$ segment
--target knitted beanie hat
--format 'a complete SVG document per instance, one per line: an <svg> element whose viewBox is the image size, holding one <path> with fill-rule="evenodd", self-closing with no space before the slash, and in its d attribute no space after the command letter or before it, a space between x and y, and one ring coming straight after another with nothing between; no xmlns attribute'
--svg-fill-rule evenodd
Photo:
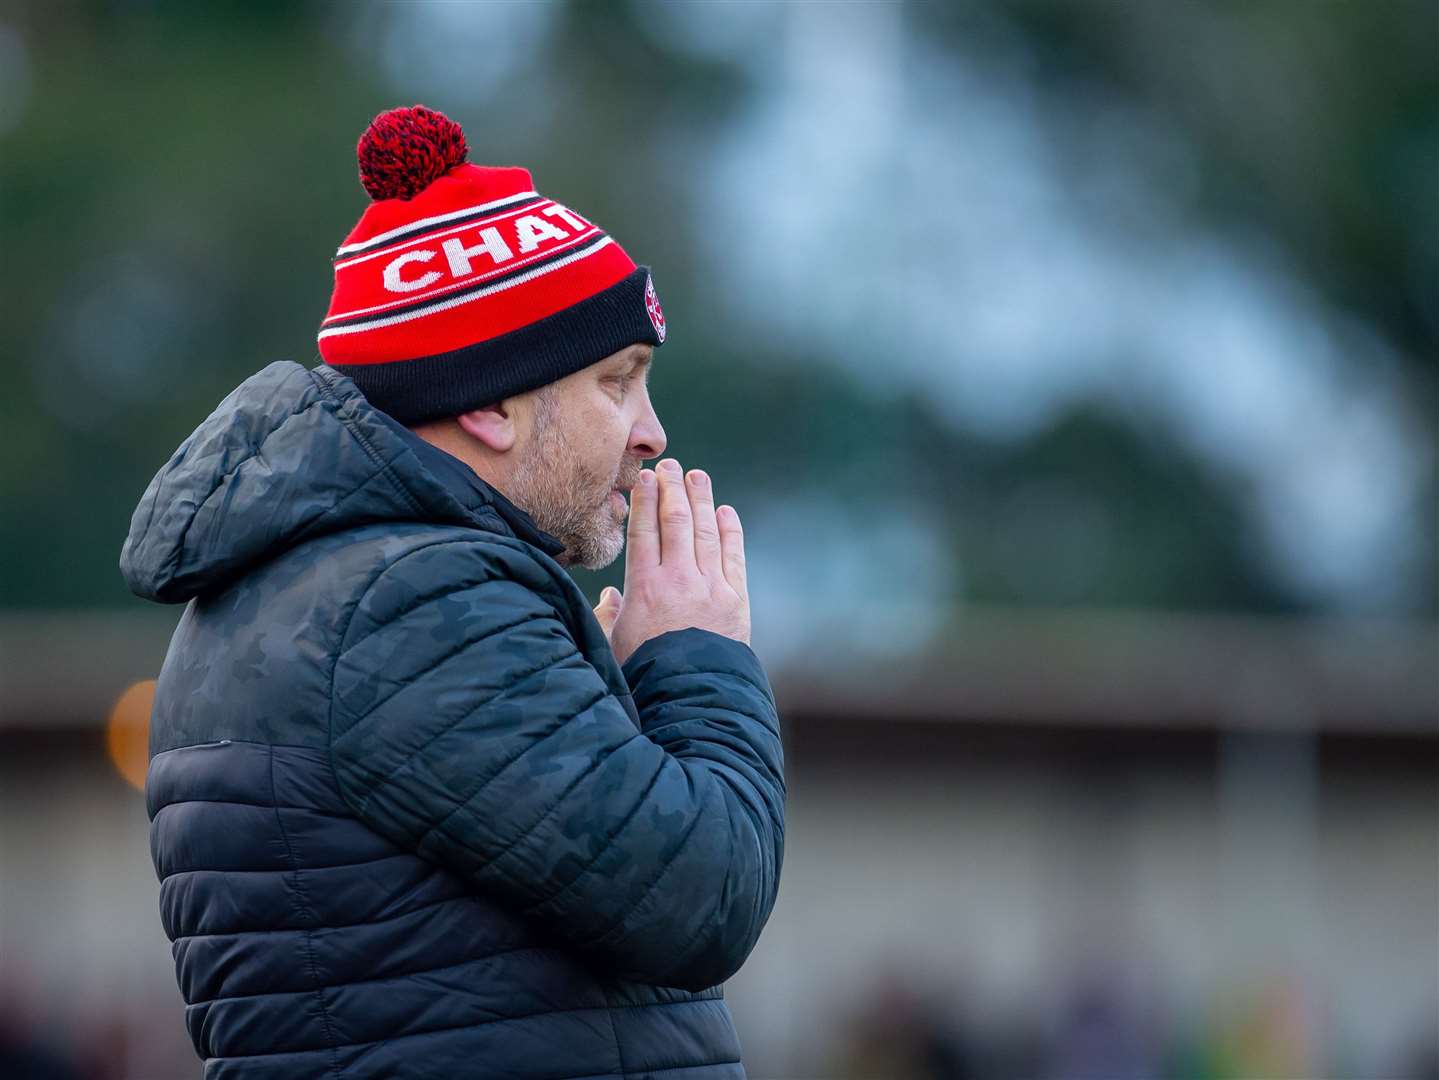
<svg viewBox="0 0 1439 1080"><path fill-rule="evenodd" d="M615 240L574 210L537 193L526 168L470 165L461 127L439 113L418 105L380 113L357 144L361 182L373 200L336 254L332 300L317 337L322 359L354 381L372 404L407 425L466 412L557 380L634 343L663 344L667 327L647 266L637 266Z"/></svg>

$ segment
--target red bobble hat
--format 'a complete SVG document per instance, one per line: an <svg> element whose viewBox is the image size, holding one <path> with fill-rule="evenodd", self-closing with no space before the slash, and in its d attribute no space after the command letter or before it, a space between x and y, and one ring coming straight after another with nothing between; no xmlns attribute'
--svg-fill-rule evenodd
<svg viewBox="0 0 1439 1080"><path fill-rule="evenodd" d="M552 382L635 343L663 344L667 328L648 268L636 265L615 240L574 210L537 193L527 169L470 165L463 130L444 115L419 105L380 113L357 144L361 182L373 200L334 256L335 288L317 340L324 361L353 380L372 404L408 425L462 413Z"/></svg>

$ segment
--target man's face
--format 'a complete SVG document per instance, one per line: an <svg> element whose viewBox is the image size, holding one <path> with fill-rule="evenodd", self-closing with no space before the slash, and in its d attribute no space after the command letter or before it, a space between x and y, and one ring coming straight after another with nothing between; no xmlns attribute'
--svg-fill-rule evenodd
<svg viewBox="0 0 1439 1080"><path fill-rule="evenodd" d="M505 495L532 516L537 526L566 544L558 562L597 570L611 564L619 555L625 543L627 504L614 490L629 491L646 459L658 457L666 448L666 436L648 397L647 382L653 349L648 345L634 345L536 391L530 434L509 478Z"/></svg>

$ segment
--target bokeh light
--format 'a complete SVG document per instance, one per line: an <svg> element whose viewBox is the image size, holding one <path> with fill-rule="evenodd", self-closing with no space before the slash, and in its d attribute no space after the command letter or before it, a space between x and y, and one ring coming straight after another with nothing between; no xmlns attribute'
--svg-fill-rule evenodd
<svg viewBox="0 0 1439 1080"><path fill-rule="evenodd" d="M123 692L112 707L106 729L107 750L111 761L118 773L137 790L143 791L148 765L148 749L150 718L156 690L156 680L148 679L134 683Z"/></svg>

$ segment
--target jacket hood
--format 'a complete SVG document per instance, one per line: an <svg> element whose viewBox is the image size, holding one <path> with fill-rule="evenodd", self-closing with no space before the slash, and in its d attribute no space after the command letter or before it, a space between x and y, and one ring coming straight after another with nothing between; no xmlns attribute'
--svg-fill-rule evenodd
<svg viewBox="0 0 1439 1080"><path fill-rule="evenodd" d="M136 509L120 557L120 569L134 594L171 604L220 589L256 565L309 538L347 528L390 520L467 526L522 538L553 556L564 546L536 527L530 516L446 453L429 445L374 408L350 380L325 364L310 370L293 361L276 361L239 384L187 438L149 484Z"/></svg>

